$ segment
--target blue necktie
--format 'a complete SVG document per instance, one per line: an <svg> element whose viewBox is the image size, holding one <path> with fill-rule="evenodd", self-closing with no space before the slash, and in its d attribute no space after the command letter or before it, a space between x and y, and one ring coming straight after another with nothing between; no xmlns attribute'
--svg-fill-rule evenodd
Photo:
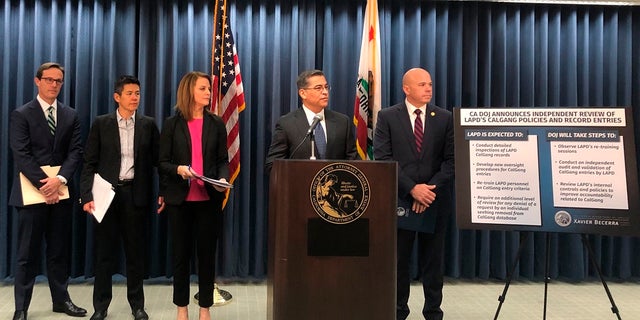
<svg viewBox="0 0 640 320"><path fill-rule="evenodd" d="M314 130L314 137L318 152L318 158L320 159L324 159L326 154L326 139L324 131L322 126L321 123L318 123Z"/></svg>

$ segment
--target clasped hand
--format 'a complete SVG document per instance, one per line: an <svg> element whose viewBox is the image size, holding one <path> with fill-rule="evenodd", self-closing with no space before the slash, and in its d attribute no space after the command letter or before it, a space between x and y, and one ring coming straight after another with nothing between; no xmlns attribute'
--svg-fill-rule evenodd
<svg viewBox="0 0 640 320"><path fill-rule="evenodd" d="M54 204L59 202L59 197L64 193L60 189L62 183L58 177L48 177L39 181L44 184L44 185L39 188L39 190L45 198L45 204Z"/></svg>
<svg viewBox="0 0 640 320"><path fill-rule="evenodd" d="M420 184L416 184L410 193L414 200L412 206L412 210L417 213L421 213L425 211L433 202L436 198L436 194L433 190L437 187L434 185Z"/></svg>

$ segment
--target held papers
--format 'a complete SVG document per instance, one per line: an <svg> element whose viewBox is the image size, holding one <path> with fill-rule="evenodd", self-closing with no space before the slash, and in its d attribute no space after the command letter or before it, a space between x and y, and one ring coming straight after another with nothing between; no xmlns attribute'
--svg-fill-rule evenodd
<svg viewBox="0 0 640 320"><path fill-rule="evenodd" d="M115 192L112 185L96 173L94 176L92 191L93 196L94 208L92 214L99 224L101 223L115 195Z"/></svg>
<svg viewBox="0 0 640 320"><path fill-rule="evenodd" d="M233 185L221 180L217 179L210 178L196 173L193 170L189 169L192 175L196 178L212 185L224 188L229 189L233 188Z"/></svg>
<svg viewBox="0 0 640 320"><path fill-rule="evenodd" d="M19 175L23 202L23 206L41 203L45 203L45 198L42 194L29 180L21 171ZM45 173L49 177L55 177L60 170L60 166L50 166L41 166L41 168ZM60 200L68 199L69 195L68 186L64 185L59 188L59 189L63 194L59 196Z"/></svg>

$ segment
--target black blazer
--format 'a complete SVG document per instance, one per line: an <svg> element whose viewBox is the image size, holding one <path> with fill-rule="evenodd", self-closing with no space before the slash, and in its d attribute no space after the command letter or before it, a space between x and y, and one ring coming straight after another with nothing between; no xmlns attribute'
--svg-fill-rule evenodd
<svg viewBox="0 0 640 320"><path fill-rule="evenodd" d="M84 164L81 175L81 205L93 200L92 188L95 173L100 174L103 178L114 186L118 183L121 160L121 147L116 111L111 113L99 116L95 119L91 127L85 149ZM134 169L133 190L135 195L133 203L137 206L148 206L152 198L154 167L158 164L159 142L159 132L154 119L136 112L135 116L134 137Z"/></svg>
<svg viewBox="0 0 640 320"><path fill-rule="evenodd" d="M274 159L308 159L311 155L311 143L308 137L297 150L292 154L294 150L305 137L307 131L310 127L305 113L301 107L281 117L276 124L271 143L265 163L266 173L270 172ZM353 131L353 123L346 115L326 109L324 110L327 138L326 155L326 159L350 160L359 159L355 144L355 137Z"/></svg>
<svg viewBox="0 0 640 320"><path fill-rule="evenodd" d="M159 172L161 176L160 193L168 205L180 205L188 195L189 183L177 174L177 166L182 165L191 165L191 138L186 121L179 112L175 115L165 120L160 137ZM204 176L217 179L224 178L229 181L227 138L226 126L220 117L205 111L203 122L202 144ZM225 193L216 191L210 184L205 183L207 192L211 200L222 201Z"/></svg>
<svg viewBox="0 0 640 320"><path fill-rule="evenodd" d="M417 154L413 130L405 102L379 110L374 139L374 155L376 160L398 161L398 197L410 203L413 201L409 191L417 184L424 183L438 186L435 192L439 195L434 202L426 211L432 215L438 215L441 203L448 208L449 203L442 203L444 199L449 199L450 195L437 193L442 192L447 193L453 183L454 173L454 140L453 117L451 112L445 109L434 106L428 105L425 114L424 136L421 153Z"/></svg>
<svg viewBox="0 0 640 320"><path fill-rule="evenodd" d="M43 185L40 180L47 177L40 167L46 165L56 166L60 165L61 169L58 174L66 178L69 185L82 158L82 146L79 121L76 110L57 102L55 137L50 134L44 113L37 99L35 99L11 112L10 131L10 143L13 155L16 171L9 201L9 205L21 207L23 204L20 181L17 173L22 172L30 181L33 185L39 188Z"/></svg>

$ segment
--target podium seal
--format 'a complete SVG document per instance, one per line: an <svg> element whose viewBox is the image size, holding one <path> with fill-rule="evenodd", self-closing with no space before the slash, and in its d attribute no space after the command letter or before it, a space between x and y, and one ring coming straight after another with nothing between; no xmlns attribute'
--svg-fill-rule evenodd
<svg viewBox="0 0 640 320"><path fill-rule="evenodd" d="M356 220L365 212L369 204L370 198L370 185L365 175L356 167L347 163L334 163L324 167L317 172L312 181L310 188L310 199L312 206L317 214L326 221L335 224L347 224Z"/></svg>

